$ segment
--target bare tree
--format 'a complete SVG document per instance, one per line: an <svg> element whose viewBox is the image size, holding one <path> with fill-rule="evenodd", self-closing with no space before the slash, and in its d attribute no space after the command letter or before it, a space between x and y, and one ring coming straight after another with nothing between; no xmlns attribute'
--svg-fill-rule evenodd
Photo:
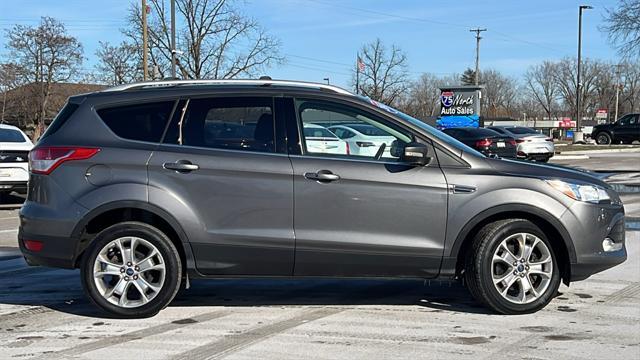
<svg viewBox="0 0 640 360"><path fill-rule="evenodd" d="M485 87L482 91L481 113L487 116L493 117L500 116L511 116L513 112L516 100L517 88L517 83L515 79L502 74L496 70L491 69L479 72L479 83Z"/></svg>
<svg viewBox="0 0 640 360"><path fill-rule="evenodd" d="M2 103L0 119L0 123L4 123L5 119L5 113L7 106L7 96L9 91L16 88L20 85L20 77L21 69L17 64L13 63L4 63L0 65L0 92L2 92Z"/></svg>
<svg viewBox="0 0 640 360"><path fill-rule="evenodd" d="M640 53L640 0L620 0L616 9L606 9L606 15L604 19L605 23L602 28L608 35L610 42L616 46L619 53L628 58L637 57Z"/></svg>
<svg viewBox="0 0 640 360"><path fill-rule="evenodd" d="M52 84L58 82L66 82L73 78L82 62L83 47L77 39L67 34L65 27L61 22L49 17L43 17L37 27L21 25L16 25L7 32L8 44L11 55L21 69L21 74L24 83L35 83L33 96L39 99L39 106L33 115L36 125L36 139L44 128L44 121L51 111L48 107L48 102L50 98Z"/></svg>
<svg viewBox="0 0 640 360"><path fill-rule="evenodd" d="M400 101L402 95L409 87L409 83L407 67L407 57L399 48L394 45L389 50L378 37L374 42L364 45L359 52L364 65L364 70L360 74L360 92L374 100L391 105L395 105L397 101ZM355 88L356 83L355 68L352 82Z"/></svg>
<svg viewBox="0 0 640 360"><path fill-rule="evenodd" d="M95 67L97 71L98 79L100 82L113 85L123 84L142 80L142 75L140 54L137 48L133 45L124 41L119 45L113 46L106 42L100 42L100 46L96 53L99 62Z"/></svg>
<svg viewBox="0 0 640 360"><path fill-rule="evenodd" d="M177 31L178 69L183 77L197 79L206 78L223 79L257 75L270 66L281 63L285 60L280 54L280 42L264 30L256 20L242 15L233 5L234 1L230 0L176 0L177 13L183 18L177 23L182 25ZM171 53L170 19L163 0L149 0L151 11L147 17L150 49L149 56L152 67L159 77L164 77L170 67ZM141 33L141 10L137 3L133 3L129 15L129 27L123 31L138 49L142 48L139 34Z"/></svg>
<svg viewBox="0 0 640 360"><path fill-rule="evenodd" d="M565 115L570 116L575 116L576 110L576 60L572 58L564 58L557 63L556 80L561 99L564 105ZM581 104L583 111L583 115L587 116L594 111L596 100L596 90L598 77L603 66L601 63L589 59L583 60L582 69Z"/></svg>
<svg viewBox="0 0 640 360"><path fill-rule="evenodd" d="M532 66L525 74L524 78L525 86L528 95L530 95L544 110L549 120L554 118L555 111L559 105L558 100L559 92L556 83L556 77L557 65L550 61L545 61L541 64Z"/></svg>
<svg viewBox="0 0 640 360"><path fill-rule="evenodd" d="M621 81L622 89L619 102L620 106L620 111L619 113L634 112L640 111L640 62L630 63L632 62L622 63L621 72L623 80Z"/></svg>
<svg viewBox="0 0 640 360"><path fill-rule="evenodd" d="M404 97L400 108L405 112L420 119L424 119L431 116L436 116L440 106L440 87L458 85L458 75L444 77L440 77L430 73L423 73L419 79L411 83L409 89L408 96Z"/></svg>

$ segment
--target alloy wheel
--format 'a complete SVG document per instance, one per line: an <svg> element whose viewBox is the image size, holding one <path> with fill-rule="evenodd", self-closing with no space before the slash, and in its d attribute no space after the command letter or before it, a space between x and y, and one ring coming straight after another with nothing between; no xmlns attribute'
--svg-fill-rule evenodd
<svg viewBox="0 0 640 360"><path fill-rule="evenodd" d="M127 308L134 308L146 304L157 296L163 286L166 275L166 264L161 254L155 246L148 241L138 237L129 236L115 239L102 248L96 257L93 268L93 278L98 291L104 299L117 306Z"/></svg>
<svg viewBox="0 0 640 360"><path fill-rule="evenodd" d="M505 238L495 250L491 264L491 272L494 285L499 294L505 299L515 304L527 304L539 299L546 291L551 281L553 273L553 261L551 253L545 242L535 235L528 233L518 233Z"/></svg>

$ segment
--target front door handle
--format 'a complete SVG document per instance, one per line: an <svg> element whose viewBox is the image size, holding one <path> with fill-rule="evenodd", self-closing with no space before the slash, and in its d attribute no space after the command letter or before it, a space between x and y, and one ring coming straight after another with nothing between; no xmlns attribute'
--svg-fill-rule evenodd
<svg viewBox="0 0 640 360"><path fill-rule="evenodd" d="M313 180L321 182L327 182L336 181L340 179L339 175L335 174L328 170L320 170L320 171L313 173L314 172L309 172L304 174L304 177L309 180Z"/></svg>
<svg viewBox="0 0 640 360"><path fill-rule="evenodd" d="M168 170L173 170L180 173L188 173L199 169L199 166L196 164L194 164L187 160L179 160L177 161L172 163L168 162L163 164L163 167Z"/></svg>

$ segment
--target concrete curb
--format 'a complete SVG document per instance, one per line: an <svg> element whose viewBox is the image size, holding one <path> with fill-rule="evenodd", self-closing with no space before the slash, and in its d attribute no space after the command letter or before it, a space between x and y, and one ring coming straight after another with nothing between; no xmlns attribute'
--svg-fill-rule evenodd
<svg viewBox="0 0 640 360"><path fill-rule="evenodd" d="M566 155L590 154L613 153L640 153L640 148L630 148L628 149L608 149L586 150L577 150L561 151L556 153Z"/></svg>
<svg viewBox="0 0 640 360"><path fill-rule="evenodd" d="M558 160L580 160L589 159L589 156L585 155L556 155L551 159Z"/></svg>

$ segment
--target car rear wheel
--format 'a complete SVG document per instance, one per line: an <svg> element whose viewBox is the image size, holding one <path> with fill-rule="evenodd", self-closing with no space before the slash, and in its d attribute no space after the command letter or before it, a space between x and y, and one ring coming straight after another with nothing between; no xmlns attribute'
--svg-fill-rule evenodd
<svg viewBox="0 0 640 360"><path fill-rule="evenodd" d="M596 143L600 145L607 145L611 144L612 140L611 136L609 134L605 133L599 133L596 137Z"/></svg>
<svg viewBox="0 0 640 360"><path fill-rule="evenodd" d="M474 237L471 251L469 251L465 264L464 277L470 291L475 298L497 312L504 314L522 314L535 312L546 306L557 292L560 282L559 266L552 247L545 235L535 224L523 219L509 219L495 222L487 225Z"/></svg>
<svg viewBox="0 0 640 360"><path fill-rule="evenodd" d="M169 304L179 289L182 269L179 255L176 248L167 236L155 227L139 222L124 222L109 227L98 234L83 256L81 267L83 286L88 297L101 309L120 317L135 318L153 316Z"/></svg>

